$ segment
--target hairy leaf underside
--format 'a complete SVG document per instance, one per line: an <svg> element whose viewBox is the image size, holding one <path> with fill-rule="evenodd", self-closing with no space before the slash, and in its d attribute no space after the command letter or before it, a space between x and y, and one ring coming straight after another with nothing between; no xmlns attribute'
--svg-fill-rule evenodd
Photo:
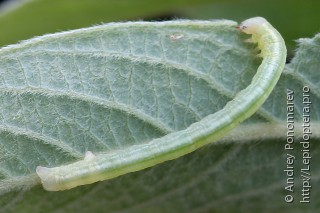
<svg viewBox="0 0 320 213"><path fill-rule="evenodd" d="M4 48L0 52L0 212L62 212L70 210L80 212L94 211L99 212L158 212L170 212L173 208L178 212L248 212L300 212L303 208L315 213L319 208L316 201L319 197L320 168L315 162L319 161L319 132L320 76L319 72L320 36L301 40L295 58L287 65L281 78L270 97L257 113L218 143L207 146L178 159L138 172L128 174L118 178L58 193L44 192L34 171L37 165L53 167L83 159L85 151L96 153L109 152L149 141L175 131L184 129L202 118L219 110L241 90L249 84L261 61L256 55L255 45L242 42L247 37L236 31L234 21L174 21L160 23L133 22L107 25L39 37L22 43ZM312 171L312 203L304 206L296 202L289 206L284 202L285 170L285 155L287 103L286 95L288 89L294 91L296 143L295 149L297 178L295 184L295 194L298 202L302 183L299 179L298 172L301 165L301 155L299 142L302 132L302 86L309 86L312 103L310 110L313 134L311 139Z"/></svg>

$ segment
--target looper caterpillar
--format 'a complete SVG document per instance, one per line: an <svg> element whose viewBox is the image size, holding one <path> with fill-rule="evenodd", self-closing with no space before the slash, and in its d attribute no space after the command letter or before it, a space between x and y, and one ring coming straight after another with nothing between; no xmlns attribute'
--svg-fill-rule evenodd
<svg viewBox="0 0 320 213"><path fill-rule="evenodd" d="M38 166L36 171L40 178L44 188L49 191L56 191L70 189L77 186L113 178L128 173L144 169L165 161L174 159L191 152L204 145L219 139L229 131L256 112L267 98L273 89L279 78L284 66L286 57L286 49L284 41L280 34L263 18L259 17L255 17L244 21L238 27L239 30L248 34L252 34L252 41L258 44L263 60L249 86L237 94L235 98L231 101L221 110L204 118L200 121L193 124L184 130L172 133L144 144L135 145L110 153L95 155L90 151L86 152L84 160L58 167L49 168Z"/></svg>

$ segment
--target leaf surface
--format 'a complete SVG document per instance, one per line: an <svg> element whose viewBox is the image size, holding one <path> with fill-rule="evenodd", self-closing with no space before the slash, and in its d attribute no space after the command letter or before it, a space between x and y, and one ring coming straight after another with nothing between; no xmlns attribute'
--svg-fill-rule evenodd
<svg viewBox="0 0 320 213"><path fill-rule="evenodd" d="M159 23L137 22L107 25L39 37L20 44L0 49L0 106L0 195L1 212L51 212L86 211L103 212L106 208L111 212L167 212L171 210L201 212L244 212L255 210L259 212L279 211L284 212L298 212L302 209L318 210L315 201L306 207L296 202L289 207L283 199L285 182L285 152L283 147L286 139L287 89L294 90L295 114L297 141L302 132L302 86L309 86L312 103L311 112L313 132L312 149L312 162L316 162L319 155L319 133L314 130L319 127L320 75L317 69L320 65L317 57L320 52L318 34L315 38L301 40L299 49L292 63L287 65L279 83L268 100L255 115L222 140L181 158L111 180L58 193L46 193L38 184L39 180L35 174L35 166L42 165L52 167L82 159L85 151L108 152L148 141L185 128L204 117L219 110L241 90L249 84L261 60L255 57L254 45L244 43L245 36L234 30L235 22L227 21L174 21ZM319 167L312 163L312 185L319 184ZM297 157L296 171L301 167L301 146L297 143L294 153ZM299 200L301 184L297 175L295 196ZM315 187L312 198L317 199L319 192Z"/></svg>

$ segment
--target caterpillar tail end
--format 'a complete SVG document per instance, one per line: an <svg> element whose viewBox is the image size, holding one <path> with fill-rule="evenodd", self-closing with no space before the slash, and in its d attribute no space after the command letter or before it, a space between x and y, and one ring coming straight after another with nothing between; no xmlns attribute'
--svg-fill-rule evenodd
<svg viewBox="0 0 320 213"><path fill-rule="evenodd" d="M44 189L48 191L60 191L73 188L73 187L78 186L73 184L73 182L68 180L66 181L64 180L68 175L70 171L64 167L57 167L49 168L41 166L37 166L36 168L36 172L40 179ZM84 161L88 161L87 162L92 160L96 157L91 151L87 151L85 154Z"/></svg>
<svg viewBox="0 0 320 213"><path fill-rule="evenodd" d="M38 176L39 176L44 189L48 191L56 191L60 190L55 187L57 183L55 182L56 178L54 177L52 169L50 168L39 166L36 167L36 172Z"/></svg>
<svg viewBox="0 0 320 213"><path fill-rule="evenodd" d="M91 160L96 156L90 151L86 151L84 160L87 161Z"/></svg>
<svg viewBox="0 0 320 213"><path fill-rule="evenodd" d="M50 173L50 168L39 166L36 167L36 172L38 176L42 179L48 178L47 177Z"/></svg>

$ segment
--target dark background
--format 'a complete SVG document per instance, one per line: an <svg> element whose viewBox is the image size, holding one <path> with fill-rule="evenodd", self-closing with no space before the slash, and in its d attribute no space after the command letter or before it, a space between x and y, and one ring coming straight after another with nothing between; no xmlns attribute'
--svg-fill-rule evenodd
<svg viewBox="0 0 320 213"><path fill-rule="evenodd" d="M135 21L137 20L156 21L175 19L230 19L239 22L250 17L257 16L263 16L279 30L286 42L289 53L289 58L293 56L296 45L295 39L309 37L313 37L320 29L319 23L320 17L320 1L310 0L270 0L266 1L258 0L164 0L65 0L34 0L30 1L20 0L1 0L0 9L0 47L16 43L20 41L45 34L91 26L103 23L125 21ZM9 2L12 4L4 4Z"/></svg>

